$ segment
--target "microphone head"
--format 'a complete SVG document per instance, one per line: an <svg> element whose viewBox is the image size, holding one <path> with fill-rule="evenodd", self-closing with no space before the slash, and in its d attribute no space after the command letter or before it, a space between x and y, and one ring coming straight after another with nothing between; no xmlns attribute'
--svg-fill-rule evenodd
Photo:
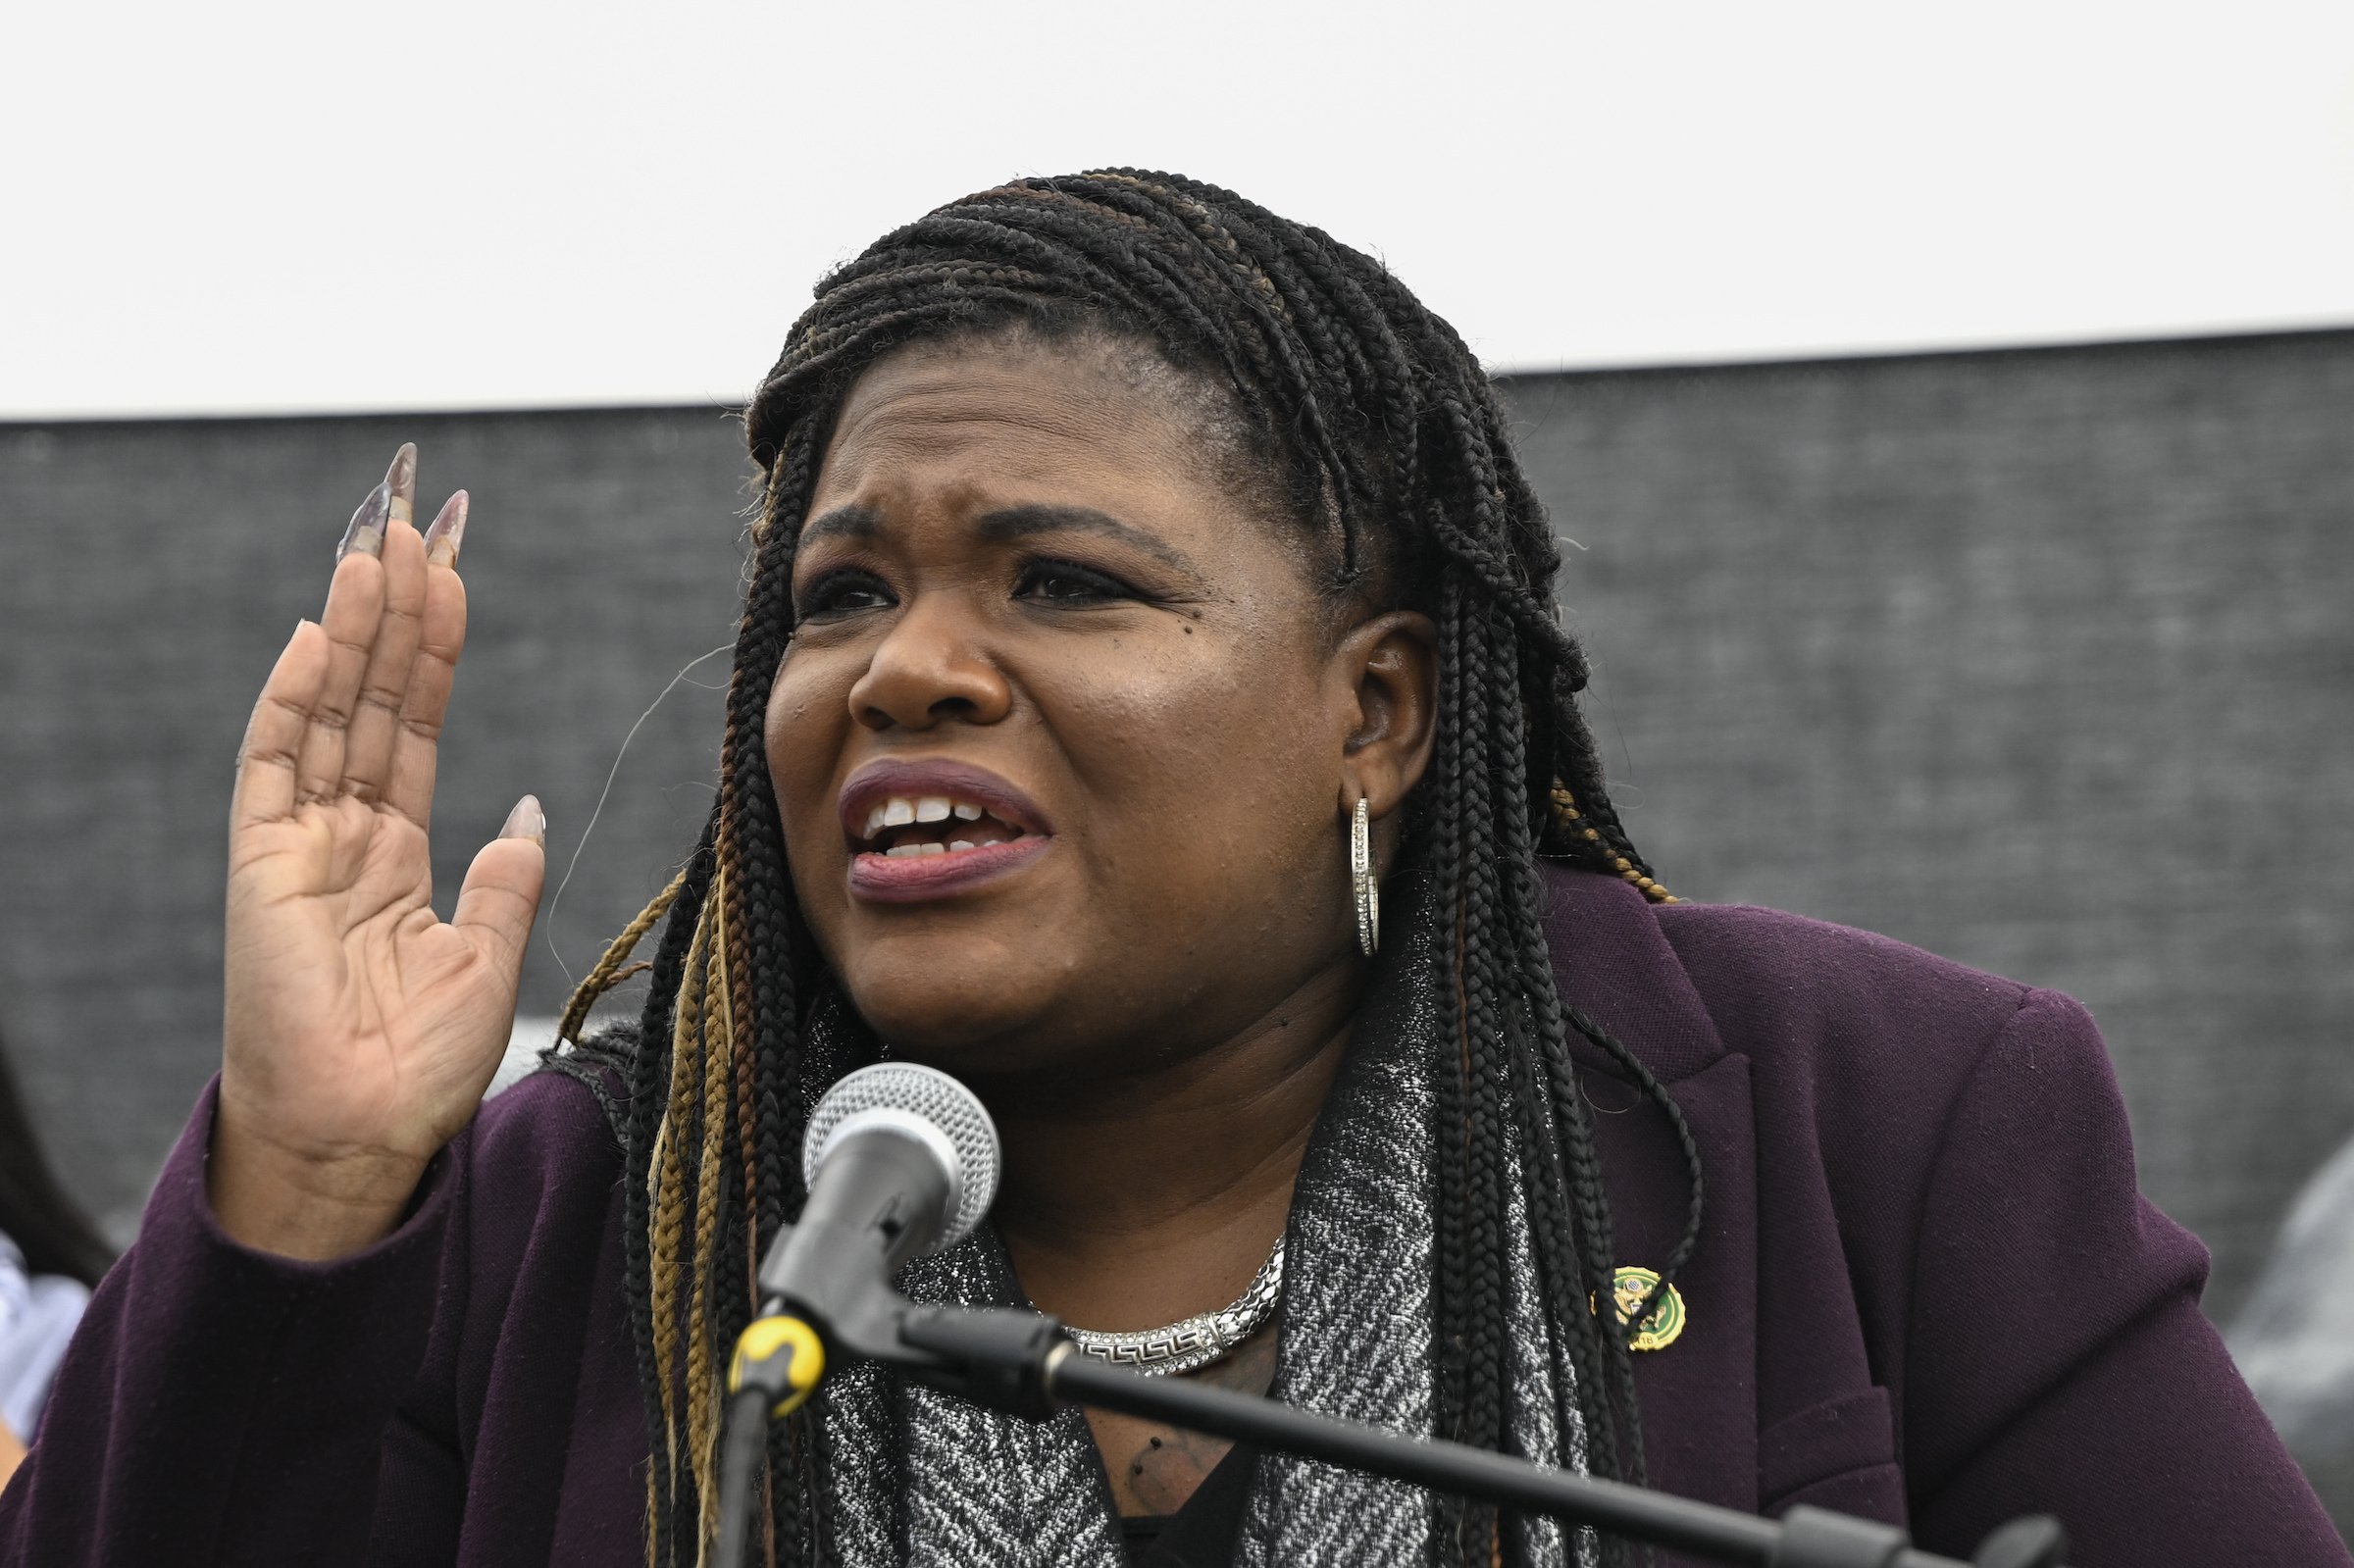
<svg viewBox="0 0 2354 1568"><path fill-rule="evenodd" d="M941 1250L964 1238L977 1226L993 1202L999 1176L998 1137L989 1113L971 1090L947 1073L913 1063L888 1060L846 1074L825 1092L812 1112L803 1140L804 1182L814 1184L822 1155L830 1141L850 1118L868 1112L868 1120L913 1120L941 1138L924 1138L925 1144L953 1155L948 1163L949 1212L939 1239L925 1251Z"/></svg>

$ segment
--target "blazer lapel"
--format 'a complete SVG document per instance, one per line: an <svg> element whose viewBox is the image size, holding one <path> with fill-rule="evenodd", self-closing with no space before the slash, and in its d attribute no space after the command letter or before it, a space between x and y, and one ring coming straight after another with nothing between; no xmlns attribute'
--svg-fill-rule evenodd
<svg viewBox="0 0 2354 1568"><path fill-rule="evenodd" d="M1662 1491L1750 1512L1757 1508L1757 1284L1756 1141L1748 1059L1728 1051L1641 893L1614 879L1548 866L1551 905L1545 924L1561 996L1622 1043L1653 1072L1679 1106L1698 1144L1704 1183L1704 1225L1696 1251L1675 1280L1686 1311L1681 1335L1665 1348L1633 1353L1651 1485ZM1668 1120L1607 1053L1574 1036L1572 1042L1605 1174L1619 1264L1663 1269L1686 1224L1691 1186L1684 1157Z"/></svg>

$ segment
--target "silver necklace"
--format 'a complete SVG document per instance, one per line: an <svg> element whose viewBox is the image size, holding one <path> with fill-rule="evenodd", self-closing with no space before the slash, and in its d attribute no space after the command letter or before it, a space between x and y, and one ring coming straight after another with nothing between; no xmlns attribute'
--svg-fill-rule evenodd
<svg viewBox="0 0 2354 1568"><path fill-rule="evenodd" d="M1240 1296L1222 1310L1191 1317L1164 1328L1128 1332L1100 1332L1064 1325L1064 1331L1083 1354L1149 1375L1176 1375L1194 1371L1223 1359L1265 1324L1279 1299L1283 1286L1284 1244L1280 1236L1269 1257Z"/></svg>

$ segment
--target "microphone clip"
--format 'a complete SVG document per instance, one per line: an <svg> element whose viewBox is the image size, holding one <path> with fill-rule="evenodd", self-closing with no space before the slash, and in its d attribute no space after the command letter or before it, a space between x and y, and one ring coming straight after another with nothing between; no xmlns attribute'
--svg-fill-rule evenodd
<svg viewBox="0 0 2354 1568"><path fill-rule="evenodd" d="M898 1337L905 1349L890 1358L918 1381L975 1404L1038 1422L1053 1416L1060 1407L1049 1392L1049 1377L1059 1355L1073 1351L1058 1320L1034 1311L1010 1308L979 1309L908 1306L899 1318Z"/></svg>
<svg viewBox="0 0 2354 1568"><path fill-rule="evenodd" d="M834 1253L861 1258L862 1266L794 1270L787 1261L796 1250L795 1231L809 1224L780 1233L762 1269L763 1310L740 1339L730 1369L729 1391L758 1389L772 1395L772 1414L780 1417L805 1399L830 1365L856 1356L896 1367L917 1382L986 1407L1035 1421L1049 1418L1058 1408L1047 1391L1047 1379L1057 1347L1070 1348L1058 1320L1027 1309L944 1307L912 1303L893 1289L882 1258L866 1264L855 1247ZM823 1240L812 1235L797 1240L804 1247Z"/></svg>

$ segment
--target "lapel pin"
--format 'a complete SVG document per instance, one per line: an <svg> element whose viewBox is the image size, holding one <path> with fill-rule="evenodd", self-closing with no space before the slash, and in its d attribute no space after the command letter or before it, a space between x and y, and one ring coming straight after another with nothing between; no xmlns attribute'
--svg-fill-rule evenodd
<svg viewBox="0 0 2354 1568"><path fill-rule="evenodd" d="M1682 1335L1687 1321L1686 1305L1678 1288L1669 1284L1665 1298L1643 1314L1638 1329L1628 1344L1632 1351L1652 1351L1666 1348ZM1613 1282L1613 1302L1617 1321L1621 1326L1633 1320L1660 1288L1661 1277L1655 1270L1624 1264L1615 1271ZM1589 1296L1590 1308L1598 1310Z"/></svg>

